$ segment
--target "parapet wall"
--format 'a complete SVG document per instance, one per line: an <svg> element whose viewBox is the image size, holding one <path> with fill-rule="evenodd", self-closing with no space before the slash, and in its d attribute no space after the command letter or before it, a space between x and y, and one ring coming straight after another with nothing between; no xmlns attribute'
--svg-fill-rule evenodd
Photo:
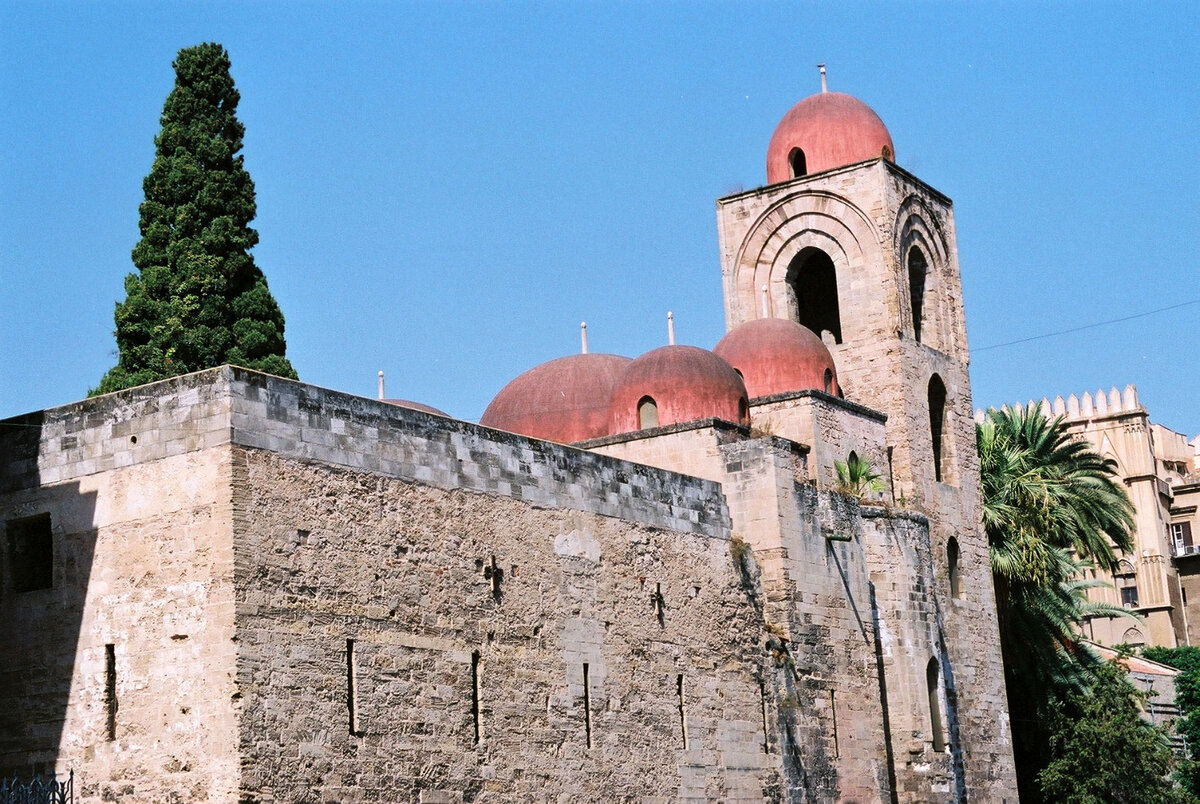
<svg viewBox="0 0 1200 804"><path fill-rule="evenodd" d="M225 366L6 420L0 430L0 493L51 484L228 443L271 450L285 456L330 463L438 486L514 497L535 504L593 512L675 530L727 539L729 531L728 513L717 483L645 466L234 367Z"/></svg>

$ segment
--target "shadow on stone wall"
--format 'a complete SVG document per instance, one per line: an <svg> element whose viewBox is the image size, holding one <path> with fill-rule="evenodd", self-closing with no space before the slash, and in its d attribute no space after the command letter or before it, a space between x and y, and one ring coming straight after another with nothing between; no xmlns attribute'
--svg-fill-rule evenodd
<svg viewBox="0 0 1200 804"><path fill-rule="evenodd" d="M0 421L0 776L55 773L80 638L85 597L90 578L96 538L94 522L95 492L81 492L78 483L68 482L40 490L39 458L42 447L43 412Z"/></svg>

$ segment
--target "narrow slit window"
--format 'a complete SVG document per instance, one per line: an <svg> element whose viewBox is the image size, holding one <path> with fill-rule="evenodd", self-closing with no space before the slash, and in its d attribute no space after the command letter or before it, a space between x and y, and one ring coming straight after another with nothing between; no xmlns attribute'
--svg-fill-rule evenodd
<svg viewBox="0 0 1200 804"><path fill-rule="evenodd" d="M915 246L909 251L908 260L908 272L913 330L915 340L920 342L922 338L922 327L928 265L923 253Z"/></svg>
<svg viewBox="0 0 1200 804"><path fill-rule="evenodd" d="M112 741L116 740L116 717L118 709L115 644L105 644L105 692L104 696L106 717L106 741Z"/></svg>
<svg viewBox="0 0 1200 804"><path fill-rule="evenodd" d="M824 392L831 395L833 391L833 374L832 370L827 368L824 372L824 376L823 380L824 384Z"/></svg>
<svg viewBox="0 0 1200 804"><path fill-rule="evenodd" d="M945 741L942 723L940 700L940 669L936 659L931 658L927 668L927 687L929 706L932 749L936 752L945 752Z"/></svg>
<svg viewBox="0 0 1200 804"><path fill-rule="evenodd" d="M356 736L360 735L357 701L357 689L355 643L355 639L346 639L346 687L348 718L348 728L350 734Z"/></svg>
<svg viewBox="0 0 1200 804"><path fill-rule="evenodd" d="M835 758L840 757L839 732L835 690L829 689L829 699L832 725L833 753Z"/></svg>
<svg viewBox="0 0 1200 804"><path fill-rule="evenodd" d="M930 430L935 480L941 482L944 478L945 456L945 447L943 430L944 424L947 394L945 386L940 377L936 374L929 380L928 391L928 403L930 422Z"/></svg>
<svg viewBox="0 0 1200 804"><path fill-rule="evenodd" d="M592 727L590 698L589 667L589 663L583 663L582 667L583 673L583 696L586 748L592 748Z"/></svg>
<svg viewBox="0 0 1200 804"><path fill-rule="evenodd" d="M685 678L683 674L677 674L677 693L682 745L684 751L689 748L685 692Z"/></svg>
<svg viewBox="0 0 1200 804"><path fill-rule="evenodd" d="M471 668L472 688L473 744L478 745L481 740L480 690L480 651L473 651Z"/></svg>
<svg viewBox="0 0 1200 804"><path fill-rule="evenodd" d="M765 683L759 679L760 705L762 732L763 740L762 744L763 752L767 754L771 754L769 735L767 701Z"/></svg>
<svg viewBox="0 0 1200 804"><path fill-rule="evenodd" d="M951 597L955 599L964 599L964 592L960 573L959 562L960 556L958 542L953 536L947 541L947 559L948 573Z"/></svg>

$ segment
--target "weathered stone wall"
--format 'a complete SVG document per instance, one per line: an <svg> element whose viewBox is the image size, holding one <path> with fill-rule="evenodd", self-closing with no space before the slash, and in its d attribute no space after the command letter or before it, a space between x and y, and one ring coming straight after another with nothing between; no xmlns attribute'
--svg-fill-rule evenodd
<svg viewBox="0 0 1200 804"><path fill-rule="evenodd" d="M756 603L772 639L768 642L776 659L770 714L786 773L788 800L881 802L890 801L884 703L877 666L866 563L856 509L842 495L816 491L794 460L792 442L769 437L722 447L729 471L725 489L736 526L735 536L743 545L742 570L751 589L758 589Z"/></svg>
<svg viewBox="0 0 1200 804"><path fill-rule="evenodd" d="M233 693L233 574L229 448L228 385L212 371L11 419L0 433L0 645L0 773L74 770L81 801L231 800L237 784L236 726L230 701ZM9 531L14 521L48 514L51 536L49 587L18 592ZM114 672L109 679L108 645Z"/></svg>
<svg viewBox="0 0 1200 804"><path fill-rule="evenodd" d="M965 616L944 619L942 641L950 664L970 669L958 673L958 691L964 711L985 712L959 731L964 753L997 758L993 763L966 763L967 788L986 799L1016 798L992 588L980 518L978 475L958 262L950 200L903 170L881 159L797 179L719 200L718 215L728 325L732 326L759 315L759 287L768 285L772 315L796 318L796 301L786 279L791 261L805 249L816 248L827 254L835 265L842 343L828 342L837 366L839 382L848 399L884 413L896 504L928 516L930 566L927 587L940 608L948 609L950 546L956 544L965 600L955 604ZM916 246L928 262L920 337L914 326L907 257ZM936 374L946 391L941 443L941 479L936 476L930 409L930 381Z"/></svg>
<svg viewBox="0 0 1200 804"><path fill-rule="evenodd" d="M756 399L751 402L752 423L755 428L809 446L808 461L809 477L819 488L828 489L837 486L836 462L847 462L851 451L868 462L879 476L884 488L878 495L881 499L892 500L891 485L885 434L885 416L869 409L814 391L803 391Z"/></svg>
<svg viewBox="0 0 1200 804"><path fill-rule="evenodd" d="M733 571L727 538L678 533L581 511L555 510L508 497L430 487L356 470L298 461L258 449L236 451L239 674L244 798L262 801L504 800L522 801L566 794L574 800L763 800L779 789L776 759L765 752L760 687L760 625ZM354 640L357 731L352 734L348 717L347 639ZM479 741L475 741L472 662L477 667ZM587 663L591 737L589 746L582 672ZM683 676L685 748L678 685Z"/></svg>
<svg viewBox="0 0 1200 804"><path fill-rule="evenodd" d="M706 479L719 483L725 479L725 462L721 452L721 445L747 439L750 429L716 419L706 419L687 423L606 437L579 443L580 447L596 453Z"/></svg>

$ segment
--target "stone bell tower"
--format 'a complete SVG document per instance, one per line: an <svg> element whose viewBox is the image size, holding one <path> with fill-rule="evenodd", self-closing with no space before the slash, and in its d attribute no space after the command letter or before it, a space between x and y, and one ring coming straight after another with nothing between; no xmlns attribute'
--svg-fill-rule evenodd
<svg viewBox="0 0 1200 804"><path fill-rule="evenodd" d="M891 505L929 518L928 561L934 588L918 590L925 602L913 604L920 581L900 578L884 564L870 569L881 609L933 608L917 615L937 618L938 645L898 646L888 686L918 707L925 667L900 668L903 650L929 651L929 685L936 676L949 686L963 727L960 742L968 754L966 777L975 799L990 785L971 771L1010 751L1007 720L995 722L1005 698L994 599L985 538L980 523L979 481L960 278L951 200L895 164L895 150L888 129L870 107L848 94L826 91L822 67L822 91L799 102L783 117L768 146L766 186L717 200L727 330L759 317L789 318L819 334L832 353L844 398L886 414L886 463L873 468L891 482ZM899 767L908 748L894 729L893 748ZM776 435L804 440L776 428Z"/></svg>

